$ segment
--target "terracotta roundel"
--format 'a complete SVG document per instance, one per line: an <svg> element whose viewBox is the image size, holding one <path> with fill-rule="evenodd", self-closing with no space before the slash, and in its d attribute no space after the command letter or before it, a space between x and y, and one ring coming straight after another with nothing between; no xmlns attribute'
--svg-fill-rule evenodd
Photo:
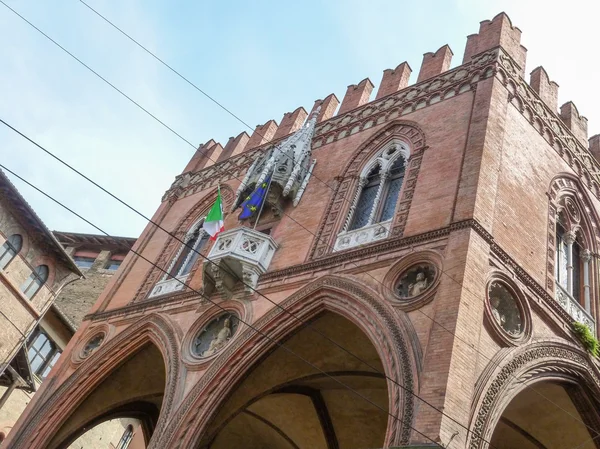
<svg viewBox="0 0 600 449"><path fill-rule="evenodd" d="M226 346L235 334L239 326L239 318L235 313L227 312L215 318L209 322L199 331L192 344L192 349L195 355L201 357L209 357L217 353Z"/></svg>
<svg viewBox="0 0 600 449"><path fill-rule="evenodd" d="M494 323L505 333L514 338L521 336L524 330L524 318L517 298L515 294L505 286L505 284L499 281L494 281L490 284L488 293L489 309Z"/></svg>
<svg viewBox="0 0 600 449"><path fill-rule="evenodd" d="M408 299L416 297L420 295L431 288L436 278L436 269L432 264L426 263L422 263L411 266L402 273L399 278L395 288L395 292L398 297L402 299Z"/></svg>
<svg viewBox="0 0 600 449"><path fill-rule="evenodd" d="M101 333L97 334L88 341L83 348L81 354L81 358L85 358L92 354L97 348L101 346L105 338L105 334Z"/></svg>

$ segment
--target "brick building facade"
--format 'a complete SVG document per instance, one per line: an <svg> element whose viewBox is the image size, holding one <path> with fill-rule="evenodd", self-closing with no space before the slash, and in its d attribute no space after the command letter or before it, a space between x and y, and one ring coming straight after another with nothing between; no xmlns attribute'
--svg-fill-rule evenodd
<svg viewBox="0 0 600 449"><path fill-rule="evenodd" d="M416 84L408 86L411 68L405 63L384 72L375 100L370 101L374 85L367 79L349 87L341 105L334 94L316 102L310 115L302 108L259 126L252 136L242 133L223 146L211 140L201 146L164 196L160 207L82 324L57 367L9 437L7 448L62 448L92 425L119 415L140 418L150 448L352 448L441 446L455 448L595 448L599 432L600 364L586 348L582 335L597 334L600 230L600 136L587 137L587 121L571 102L557 108L558 87L540 66L525 80L526 49L520 45L521 32L504 13L481 23L479 33L468 36L462 64L450 69L452 53L448 45L424 56ZM203 221L216 198L219 183L226 214L224 231L213 244L202 231ZM269 190L260 219L237 220L263 185Z"/></svg>

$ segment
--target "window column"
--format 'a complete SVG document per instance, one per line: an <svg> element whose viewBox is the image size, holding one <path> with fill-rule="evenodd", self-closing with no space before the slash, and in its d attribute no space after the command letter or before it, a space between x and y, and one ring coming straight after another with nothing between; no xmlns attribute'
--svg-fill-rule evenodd
<svg viewBox="0 0 600 449"><path fill-rule="evenodd" d="M576 235L575 231L567 231L564 235L564 240L567 245L567 290L570 295L573 295L573 244L576 239Z"/></svg>
<svg viewBox="0 0 600 449"><path fill-rule="evenodd" d="M592 255L590 249L586 249L582 251L581 256L583 263L584 287L584 306L586 311L591 314L590 286L589 271L590 273L590 263Z"/></svg>
<svg viewBox="0 0 600 449"><path fill-rule="evenodd" d="M353 219L356 208L364 187L366 186L368 179L365 175L365 177L360 176L359 180L358 185L355 196L353 199L348 216L342 230L343 232L347 231L350 226Z"/></svg>

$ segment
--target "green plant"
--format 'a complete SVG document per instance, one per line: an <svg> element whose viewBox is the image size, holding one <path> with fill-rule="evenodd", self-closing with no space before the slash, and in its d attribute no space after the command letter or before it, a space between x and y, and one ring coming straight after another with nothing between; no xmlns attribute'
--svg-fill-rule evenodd
<svg viewBox="0 0 600 449"><path fill-rule="evenodd" d="M600 342L596 339L587 325L577 322L573 322L572 325L574 331L583 345L594 357L598 357L599 353L600 346Z"/></svg>

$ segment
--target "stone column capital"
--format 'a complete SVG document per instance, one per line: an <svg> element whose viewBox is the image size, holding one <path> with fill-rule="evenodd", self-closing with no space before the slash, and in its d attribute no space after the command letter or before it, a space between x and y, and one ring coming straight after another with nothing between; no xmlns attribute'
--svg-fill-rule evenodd
<svg viewBox="0 0 600 449"><path fill-rule="evenodd" d="M576 231L570 230L571 231L566 231L563 237L564 241L569 245L571 245L576 241L576 237L577 237Z"/></svg>

